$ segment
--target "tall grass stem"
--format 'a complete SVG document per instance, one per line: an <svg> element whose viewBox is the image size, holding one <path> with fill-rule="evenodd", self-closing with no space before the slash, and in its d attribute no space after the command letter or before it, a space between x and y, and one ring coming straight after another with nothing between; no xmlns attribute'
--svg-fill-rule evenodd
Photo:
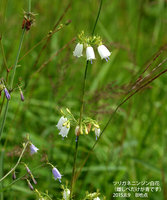
<svg viewBox="0 0 167 200"><path fill-rule="evenodd" d="M83 83L82 94L81 101L80 116L79 123L80 129L81 131L82 118L84 111L84 105L85 89L86 83L87 73L88 69L89 61L87 60L85 68L84 77ZM72 177L71 182L70 195L70 199L72 199L73 191L74 183L74 179L76 182L75 175L76 165L77 155L79 143L79 136L78 136L75 147L74 159L73 164ZM100 4L97 15L94 26L92 32L92 36L94 35L95 29L97 25L97 23L99 19L100 14L102 6L103 0L101 0L100 3Z"/></svg>

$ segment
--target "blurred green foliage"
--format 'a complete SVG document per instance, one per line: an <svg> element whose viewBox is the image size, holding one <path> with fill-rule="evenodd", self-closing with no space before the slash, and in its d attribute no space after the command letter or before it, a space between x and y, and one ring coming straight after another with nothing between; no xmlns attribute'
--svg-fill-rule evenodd
<svg viewBox="0 0 167 200"><path fill-rule="evenodd" d="M62 182L65 186L67 180L70 188L75 142L74 128L71 129L67 139L62 140L55 126L61 116L56 108L67 107L71 110L75 117L79 118L82 83L86 60L85 56L79 59L72 56L75 45L74 41L56 55L40 72L36 71L53 55L76 36L83 29L87 35L91 34L99 5L99 0L87 0L85 1L72 1L71 6L60 23L65 24L68 20L72 22L53 35L47 46L41 55L38 64L34 65L44 43L35 48L19 62L15 79L15 88L20 80L25 98L24 102L20 101L19 91L15 90L12 95L6 124L2 139L2 144L7 140L4 157L4 175L17 161L21 146L27 133L29 133L31 141L40 149L39 154L32 157L27 153L23 156L23 161L28 164L38 182L36 188L42 192L48 191L49 195L54 199L61 198L61 190L60 183L54 180L50 168L41 166L46 155L51 163L56 166L63 175ZM115 190L113 181L160 181L162 192L149 193L149 199L154 200L165 199L165 181L167 184L167 160L166 156L167 150L167 127L166 123L167 115L167 106L166 102L167 96L166 73L149 86L134 96L124 105L120 108L96 147L94 153L90 156L75 185L75 194L74 199L83 199L87 191L94 192L99 189L101 197L105 196L109 200L114 198L112 197ZM101 60L96 51L96 60L93 65L89 65L86 88L85 108L85 115L97 119L103 129L111 114L123 97L129 83L134 83L149 61L153 61L153 56L167 41L167 2L163 0L126 0L118 1L104 0L100 18L95 32L103 38L103 42L112 52L109 63ZM28 9L28 1L16 1L0 0L0 31L7 61L8 67L13 66L17 52L21 33L21 28L23 17L23 11ZM32 12L37 13L35 25L26 33L20 58L51 31L70 2L66 0L38 1L32 0ZM20 180L8 187L12 180L10 176L2 183L5 188L4 199L15 200L35 199L34 193L30 191L25 180ZM93 132L88 135L81 136L77 161L78 168L95 142L95 136ZM167 52L163 52L160 56L151 66L145 74L147 74L165 58ZM26 173L22 164L16 170L17 178L22 176ZM6 76L2 55L0 53L1 77ZM130 199L135 199L133 193ZM166 69L164 64L161 69ZM126 198L116 198L121 200Z"/></svg>

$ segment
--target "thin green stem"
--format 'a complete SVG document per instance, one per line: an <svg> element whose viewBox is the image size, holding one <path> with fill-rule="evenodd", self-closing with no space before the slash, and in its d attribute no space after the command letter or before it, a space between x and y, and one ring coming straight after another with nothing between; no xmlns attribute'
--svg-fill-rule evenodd
<svg viewBox="0 0 167 200"><path fill-rule="evenodd" d="M22 158L25 151L29 143L29 140L24 146L24 147L17 162L15 166L4 176L0 179L0 182L4 180L7 176L13 172L19 164L21 160L21 158Z"/></svg>
<svg viewBox="0 0 167 200"><path fill-rule="evenodd" d="M85 92L86 80L88 67L89 61L87 61L86 64L84 76L83 86L82 93L81 105L80 112L80 116L79 123L80 129L81 131L82 117L83 113L84 101Z"/></svg>
<svg viewBox="0 0 167 200"><path fill-rule="evenodd" d="M96 26L99 19L100 14L102 6L103 0L101 0L100 3L100 4L97 16L93 29L92 34L93 37L95 30Z"/></svg>
<svg viewBox="0 0 167 200"><path fill-rule="evenodd" d="M7 71L8 71L7 63L5 54L2 42L2 38L0 38L0 43L2 55L4 63L4 65Z"/></svg>
<svg viewBox="0 0 167 200"><path fill-rule="evenodd" d="M13 73L11 79L10 86L11 91L12 89L14 80L17 66L18 61L21 49L22 46L25 33L25 28L22 32L21 38L17 54L14 67L13 68ZM1 141L1 137L4 129L5 124L8 111L9 104L9 100L8 99L6 105L5 109L4 114L2 121L2 122L0 130L0 139Z"/></svg>
<svg viewBox="0 0 167 200"><path fill-rule="evenodd" d="M100 135L92 147L87 156L81 165L81 168L80 166L79 170L76 175L76 179L78 178L79 174L80 174L83 167L87 161L89 157L95 148L95 147L98 143L103 134L108 127L110 123L120 107L123 105L136 94L152 82L156 79L162 75L167 72L167 69L164 70L157 75L152 78L138 88L133 92L132 93L130 92L123 98L114 111L110 116Z"/></svg>
<svg viewBox="0 0 167 200"><path fill-rule="evenodd" d="M0 131L0 139L1 141L1 136L3 132L5 123L6 121L7 114L8 112L9 100L7 100L6 107L5 106L4 116L3 117L1 126Z"/></svg>
<svg viewBox="0 0 167 200"><path fill-rule="evenodd" d="M0 179L3 175L3 166L4 154L4 150L3 148L1 152L0 165ZM3 190L0 195L0 199L3 200ZM3 183L1 183L0 186L0 191L3 187Z"/></svg>
<svg viewBox="0 0 167 200"><path fill-rule="evenodd" d="M25 31L27 30L23 29L20 42L19 47L16 58L15 63L13 68L13 72L10 84L10 89L12 90L14 80L17 66L18 61L21 49L24 37L25 33Z"/></svg>
<svg viewBox="0 0 167 200"><path fill-rule="evenodd" d="M84 105L85 89L86 83L87 73L89 62L87 59L85 70L83 84L82 93L81 102L80 115L79 122L80 132L82 128L81 126L82 124L82 119L84 111ZM76 144L75 147L74 160L73 165L72 178L71 182L70 195L70 199L72 199L74 184L74 180L76 181L75 177L76 165L77 155L79 143L79 136L77 136ZM94 26L92 32L92 37L94 34L97 23L99 19L100 14L102 6L102 4L103 0L101 0L100 3L99 9L97 15Z"/></svg>
<svg viewBox="0 0 167 200"><path fill-rule="evenodd" d="M0 43L2 55L4 63L5 68L7 73L6 76L6 84L8 82L9 68L8 70L7 62L5 54L4 49L2 42L2 38L0 38ZM3 98L0 109L0 115L1 115L5 100L5 96L4 94Z"/></svg>
<svg viewBox="0 0 167 200"><path fill-rule="evenodd" d="M31 10L31 0L29 0L28 3L28 9L29 7L28 11L30 14Z"/></svg>

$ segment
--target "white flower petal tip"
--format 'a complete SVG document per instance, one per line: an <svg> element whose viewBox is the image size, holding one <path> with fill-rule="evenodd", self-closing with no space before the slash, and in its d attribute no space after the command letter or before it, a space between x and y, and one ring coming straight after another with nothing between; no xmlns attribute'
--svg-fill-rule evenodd
<svg viewBox="0 0 167 200"><path fill-rule="evenodd" d="M111 53L104 45L100 45L98 48L98 52L102 60L103 59L105 59L108 63L109 57L111 54Z"/></svg>
<svg viewBox="0 0 167 200"><path fill-rule="evenodd" d="M83 48L83 44L78 43L76 46L74 52L73 50L73 55L76 57L81 57L82 56Z"/></svg>
<svg viewBox="0 0 167 200"><path fill-rule="evenodd" d="M30 146L30 153L32 156L35 152L36 154L39 149L32 144Z"/></svg>
<svg viewBox="0 0 167 200"><path fill-rule="evenodd" d="M95 54L93 48L90 46L86 48L86 54L87 60L91 61L91 65L92 64L92 60L96 59L95 58Z"/></svg>
<svg viewBox="0 0 167 200"><path fill-rule="evenodd" d="M101 130L99 129L101 128L95 128L96 141L97 139L100 135Z"/></svg>
<svg viewBox="0 0 167 200"><path fill-rule="evenodd" d="M63 125L67 120L67 118L65 118L62 116L59 120L57 125L55 126L59 129L57 130L61 130L63 126Z"/></svg>

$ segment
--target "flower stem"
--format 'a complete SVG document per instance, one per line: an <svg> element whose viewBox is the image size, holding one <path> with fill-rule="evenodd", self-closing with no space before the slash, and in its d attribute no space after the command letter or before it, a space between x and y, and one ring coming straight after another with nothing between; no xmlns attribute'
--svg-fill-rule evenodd
<svg viewBox="0 0 167 200"><path fill-rule="evenodd" d="M31 0L28 0L28 11L30 14L31 10Z"/></svg>
<svg viewBox="0 0 167 200"><path fill-rule="evenodd" d="M19 164L21 160L21 158L22 158L25 151L29 143L29 142L28 140L26 144L25 144L23 149L17 162L15 166L4 176L0 179L0 182L4 180L7 176L13 172Z"/></svg>
<svg viewBox="0 0 167 200"><path fill-rule="evenodd" d="M18 50L16 58L15 63L13 70L13 72L10 84L10 89L12 89L15 76L16 70L17 65L20 53L23 41L26 29L25 31L25 27L22 32L21 38Z"/></svg>
<svg viewBox="0 0 167 200"><path fill-rule="evenodd" d="M1 152L0 165L0 179L3 175L3 166L4 154L4 150L3 148ZM1 192L0 197L1 200L3 200L3 192ZM3 183L0 184L0 189L4 188L3 187Z"/></svg>
<svg viewBox="0 0 167 200"><path fill-rule="evenodd" d="M86 83L87 73L89 62L88 60L87 60L85 68L84 79L83 83L82 96L81 101L80 116L79 123L80 129L81 131L82 119L82 118L84 110L84 105L85 89ZM74 180L76 181L75 177L76 163L78 149L79 143L79 136L78 136L75 147L74 159L73 164L72 178L71 183L70 195L70 199L72 199L74 184ZM103 0L101 0L100 3L100 4L98 12L94 26L92 32L92 37L94 34L95 30L100 14L102 6L102 4Z"/></svg>
<svg viewBox="0 0 167 200"><path fill-rule="evenodd" d="M19 163L29 142L27 142L18 160L18 161L12 170L11 170L3 177L2 178L3 174L4 158L5 149L3 148L1 153L0 172L0 186L1 190L3 187L3 183L1 181L5 178L12 172L13 172ZM22 33L18 50L15 62L13 69L13 72L10 84L10 89L14 88L13 87L13 84L15 76L16 70L17 65L20 53L23 42L24 37L25 33L25 27L22 32ZM0 141L4 128L8 111L9 104L9 100L7 100L7 101L4 113L2 120L1 126L0 129ZM7 80L8 82L9 69L8 71L7 63L5 57L5 55L3 55L4 60L7 72L6 82ZM31 0L28 0L29 13L31 10ZM3 200L3 190L1 193L1 200ZM3 107L4 101L4 99L1 108L1 112ZM4 53L3 48L3 46L1 46L2 50L3 54Z"/></svg>
<svg viewBox="0 0 167 200"><path fill-rule="evenodd" d="M95 30L96 26L99 19L100 14L102 6L103 0L100 0L100 4L98 12L95 23L93 28L92 35L93 37Z"/></svg>
<svg viewBox="0 0 167 200"><path fill-rule="evenodd" d="M22 32L21 38L17 54L14 67L13 70L13 72L10 84L10 89L12 90L14 80L16 71L16 67L17 67L18 60L20 53L24 37L25 32L25 28ZM8 99L6 105L5 109L4 114L1 125L0 132L0 139L1 141L2 132L3 134L4 126L5 124L8 111L9 104L9 100Z"/></svg>

